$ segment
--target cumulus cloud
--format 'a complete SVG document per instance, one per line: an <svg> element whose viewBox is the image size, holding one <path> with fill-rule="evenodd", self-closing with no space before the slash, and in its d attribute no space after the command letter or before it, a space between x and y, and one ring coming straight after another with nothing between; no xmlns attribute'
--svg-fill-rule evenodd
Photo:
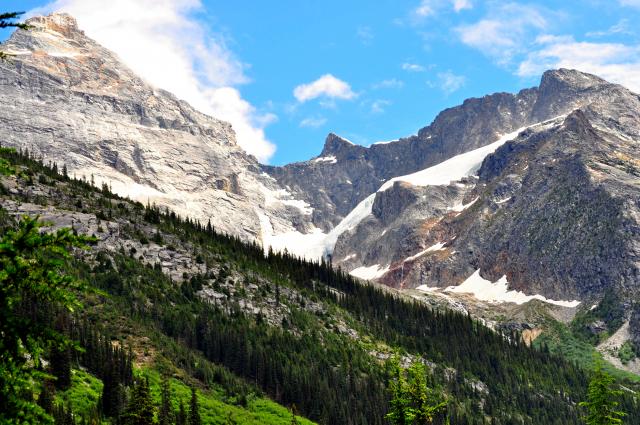
<svg viewBox="0 0 640 425"><path fill-rule="evenodd" d="M548 27L548 22L539 9L533 6L510 3L506 3L493 10L484 18L474 24L460 26L455 29L462 42L477 49L496 60L500 64L509 64L514 57L527 49L527 43L532 35Z"/></svg>
<svg viewBox="0 0 640 425"><path fill-rule="evenodd" d="M299 127L317 128L322 126L327 123L327 119L323 117L308 117L304 119L299 123Z"/></svg>
<svg viewBox="0 0 640 425"><path fill-rule="evenodd" d="M339 79L330 74L325 74L313 82L306 84L302 84L296 87L293 92L295 98L301 103L321 97L332 99L343 99L348 100L356 97L356 93L353 92L350 85L346 82Z"/></svg>
<svg viewBox="0 0 640 425"><path fill-rule="evenodd" d="M640 93L640 46L632 46L619 43L599 43L575 41L571 36L558 37L554 36L541 36L536 39L539 48L527 54L525 59L520 63L516 74L523 76L536 76L548 69L557 68L571 68L595 74L610 81L621 84L635 91Z"/></svg>
<svg viewBox="0 0 640 425"><path fill-rule="evenodd" d="M236 133L239 145L262 161L268 161L275 151L275 145L266 138L264 126L275 119L272 114L262 114L241 96L237 86L248 81L244 73L244 66L227 47L221 37L216 35L193 15L203 9L200 0L56 0L29 13L40 14L55 11L65 11L76 17L81 28L91 37L120 56L123 61L150 84L171 92L203 112L231 123Z"/></svg>
<svg viewBox="0 0 640 425"><path fill-rule="evenodd" d="M374 34L372 29L370 27L366 26L359 26L356 31L356 35L364 45L370 45L374 38Z"/></svg>

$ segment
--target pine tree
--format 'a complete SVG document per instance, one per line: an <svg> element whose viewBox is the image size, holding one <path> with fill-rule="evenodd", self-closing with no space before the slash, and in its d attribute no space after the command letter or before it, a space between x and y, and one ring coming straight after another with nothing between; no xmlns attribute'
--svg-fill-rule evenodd
<svg viewBox="0 0 640 425"><path fill-rule="evenodd" d="M134 387L128 404L122 416L122 425L153 425L155 411L149 388L148 380L142 378Z"/></svg>
<svg viewBox="0 0 640 425"><path fill-rule="evenodd" d="M188 419L188 425L202 425L201 419L199 411L199 406L196 389L192 387L191 390L191 397L189 414Z"/></svg>
<svg viewBox="0 0 640 425"><path fill-rule="evenodd" d="M614 378L602 370L602 365L599 360L596 365L596 369L588 387L588 400L580 403L580 406L585 407L587 411L585 418L587 425L618 425L623 423L622 417L626 415L623 411L616 410L619 402L615 399L622 395L621 391L612 389L615 382Z"/></svg>
<svg viewBox="0 0 640 425"><path fill-rule="evenodd" d="M407 384L405 374L400 364L399 356L396 355L390 359L388 366L388 370L390 377L388 386L391 397L389 404L389 410L385 417L394 425L406 425L410 424L410 401L407 395Z"/></svg>
<svg viewBox="0 0 640 425"><path fill-rule="evenodd" d="M425 368L422 363L416 362L408 370L409 375L408 394L411 401L410 415L412 419L412 424L419 425L430 425L434 423L434 419L439 415L443 413L446 407L446 401L437 402L432 390L428 388L426 383Z"/></svg>
<svg viewBox="0 0 640 425"><path fill-rule="evenodd" d="M184 403L182 399L181 399L179 403L179 409L177 413L176 414L176 422L175 420L176 425L187 425L187 415Z"/></svg>
<svg viewBox="0 0 640 425"><path fill-rule="evenodd" d="M171 401L170 386L169 382L166 378L162 380L161 389L161 400L158 413L158 425L171 425L174 423L173 412L171 405Z"/></svg>

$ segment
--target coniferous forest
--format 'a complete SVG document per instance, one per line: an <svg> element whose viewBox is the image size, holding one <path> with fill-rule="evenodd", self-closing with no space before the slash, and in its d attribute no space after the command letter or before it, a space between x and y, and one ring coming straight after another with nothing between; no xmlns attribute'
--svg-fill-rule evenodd
<svg viewBox="0 0 640 425"><path fill-rule="evenodd" d="M40 371L44 374L24 397L42 407L58 423L203 423L197 394L214 394L225 403L243 410L257 399L268 399L314 422L325 424L376 424L397 423L389 409L399 374L390 364L421 364L427 367L412 368L412 381L444 404L426 424L583 424L586 411L579 403L587 399L590 373L543 347L537 349L526 346L517 333L507 335L491 330L467 315L444 309L435 309L386 289L363 283L324 262L309 262L285 253L266 252L259 246L218 232L210 225L179 217L170 211L117 197L106 185L98 189L89 181L68 176L64 167L44 163L27 153L1 149L4 182L0 189L4 208L0 210L0 227L5 236L23 220L9 211L12 204L27 203L92 216L105 228L111 223L119 223L119 238L136 242L138 246L182 247L192 254L201 271L175 278L158 263L150 263L133 247L100 245L100 234L87 240L86 249L76 249L62 268L65 275L86 283L92 290L77 293L83 307L64 312L52 305L27 303L17 311L35 323L49 324L73 344L46 346ZM91 405L81 405L75 397L61 397L75 388L72 379L80 370L100 382L100 397ZM631 390L617 394L626 424L640 423L637 398ZM271 305L278 316L261 309L247 310L246 301L249 290ZM174 398L171 389L181 383L192 390L190 397ZM206 423L243 423L229 416ZM221 295L216 298L205 297L207 289ZM286 423L299 420L292 413Z"/></svg>

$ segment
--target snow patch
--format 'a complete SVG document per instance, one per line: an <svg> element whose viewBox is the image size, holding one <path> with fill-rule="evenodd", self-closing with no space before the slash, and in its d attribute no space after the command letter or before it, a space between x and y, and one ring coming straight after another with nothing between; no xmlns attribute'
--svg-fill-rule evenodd
<svg viewBox="0 0 640 425"><path fill-rule="evenodd" d="M454 211L459 213L465 210L471 206L476 202L478 201L479 197L476 197L475 199L470 202L466 204L461 203L449 208L449 210Z"/></svg>
<svg viewBox="0 0 640 425"><path fill-rule="evenodd" d="M403 260L403 262L407 262L412 261L428 253L443 250L444 248L445 243L443 242L439 242L428 248L422 251L418 252L418 253Z"/></svg>
<svg viewBox="0 0 640 425"><path fill-rule="evenodd" d="M478 269L460 285L448 287L443 291L457 293L469 293L479 300L486 301L492 303L503 303L508 302L520 305L535 299L551 304L567 307L577 307L581 302L577 300L569 301L562 301L548 299L541 295L527 295L522 292L508 289L508 282L506 276L502 276L496 283L483 278L480 274L480 270Z"/></svg>
<svg viewBox="0 0 640 425"><path fill-rule="evenodd" d="M334 156L328 156L324 157L319 157L311 161L315 163L319 163L323 162L333 164L337 163L337 158Z"/></svg>
<svg viewBox="0 0 640 425"><path fill-rule="evenodd" d="M303 214L308 215L312 214L313 208L306 202L302 200L293 199L292 195L285 189L271 190L264 186L263 185L260 189L265 198L265 206L269 206L277 204L292 206L299 209Z"/></svg>
<svg viewBox="0 0 640 425"><path fill-rule="evenodd" d="M495 201L496 204L502 204L507 202L513 197L509 197L499 200Z"/></svg>
<svg viewBox="0 0 640 425"><path fill-rule="evenodd" d="M380 277L384 275L390 269L389 265L382 267L377 264L370 266L366 267L362 266L352 270L349 274L355 277L365 280L372 280Z"/></svg>

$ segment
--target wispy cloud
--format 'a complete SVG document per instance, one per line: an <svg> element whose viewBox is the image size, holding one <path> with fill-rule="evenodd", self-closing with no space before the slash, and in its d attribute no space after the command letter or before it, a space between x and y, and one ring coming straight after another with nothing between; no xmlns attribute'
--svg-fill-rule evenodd
<svg viewBox="0 0 640 425"><path fill-rule="evenodd" d="M422 0L411 12L414 22L423 20L425 18L437 15L440 12L444 10L452 10L457 13L465 9L469 9L473 8L473 4L472 0Z"/></svg>
<svg viewBox="0 0 640 425"><path fill-rule="evenodd" d="M623 18L614 25L603 31L595 31L586 33L586 37L604 37L618 34L627 35L632 35L636 33L632 28L628 19Z"/></svg>
<svg viewBox="0 0 640 425"><path fill-rule="evenodd" d="M413 63L406 62L401 64L401 69L410 72L424 72L427 68L423 66L422 65Z"/></svg>
<svg viewBox="0 0 640 425"><path fill-rule="evenodd" d="M76 17L81 28L91 37L120 56L124 62L143 78L153 85L164 89L187 101L202 112L230 122L236 132L239 145L262 161L268 161L277 147L266 138L264 127L273 117L267 119L252 105L242 97L237 87L249 80L245 74L245 66L226 45L224 38L214 32L194 16L203 9L200 0L111 0L107 2L100 0L57 0L30 12L40 14L55 11L65 11Z"/></svg>
<svg viewBox="0 0 640 425"><path fill-rule="evenodd" d="M365 45L370 45L372 42L374 38L374 34L372 29L368 26L359 26L356 31L356 35L361 42Z"/></svg>
<svg viewBox="0 0 640 425"><path fill-rule="evenodd" d="M316 128L320 127L327 123L327 119L324 117L308 117L304 119L299 123L299 127Z"/></svg>
<svg viewBox="0 0 640 425"><path fill-rule="evenodd" d="M330 74L325 74L316 80L310 83L298 85L293 92L295 98L301 103L321 97L332 99L343 99L348 100L356 97L356 93L352 90L350 85L346 82L337 78Z"/></svg>
<svg viewBox="0 0 640 425"><path fill-rule="evenodd" d="M466 84L466 77L462 75L458 75L453 73L453 72L449 70L437 74L438 81L440 86L441 90L447 94L451 94L455 92L461 88Z"/></svg>
<svg viewBox="0 0 640 425"><path fill-rule="evenodd" d="M479 50L503 65L510 63L517 54L526 52L528 40L538 32L547 28L549 24L547 19L537 7L513 3L508 3L500 6L496 9L491 10L488 15L474 24L456 27L456 31L463 43Z"/></svg>
<svg viewBox="0 0 640 425"><path fill-rule="evenodd" d="M517 74L523 76L535 76L547 69L556 68L572 68L596 74L610 81L622 84L636 92L640 92L640 46L632 46L620 43L599 43L575 41L571 36L558 37L542 36L537 39L538 46L536 50L530 52L520 64L517 70Z"/></svg>
<svg viewBox="0 0 640 425"><path fill-rule="evenodd" d="M371 113L376 114L380 114L385 112L385 108L391 104L390 100L378 99L371 103Z"/></svg>
<svg viewBox="0 0 640 425"><path fill-rule="evenodd" d="M394 78L390 78L392 79L386 79L373 84L372 87L374 89L398 89L404 87L404 82L401 80Z"/></svg>
<svg viewBox="0 0 640 425"><path fill-rule="evenodd" d="M640 0L620 0L619 3L623 6L627 6L640 8Z"/></svg>

